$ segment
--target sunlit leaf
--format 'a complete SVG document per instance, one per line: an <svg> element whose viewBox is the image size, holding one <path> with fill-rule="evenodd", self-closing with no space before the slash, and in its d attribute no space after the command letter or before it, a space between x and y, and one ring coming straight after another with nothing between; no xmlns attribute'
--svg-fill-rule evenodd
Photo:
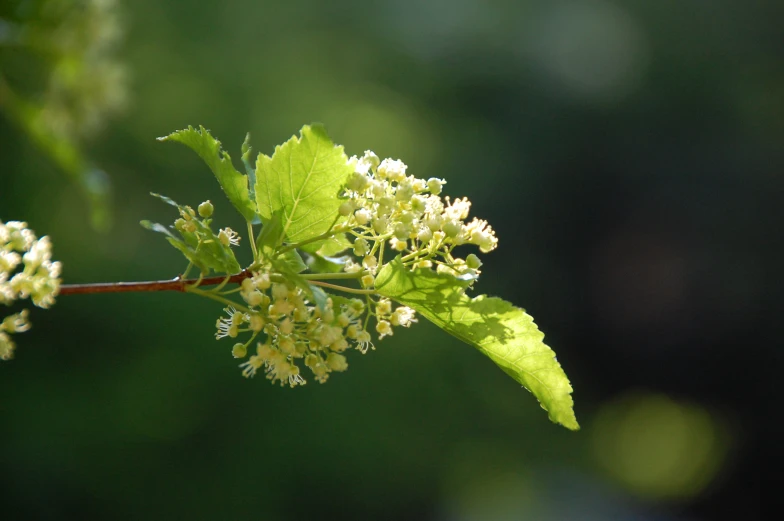
<svg viewBox="0 0 784 521"><path fill-rule="evenodd" d="M175 141L186 145L199 155L212 171L230 201L247 221L252 221L256 215L255 203L250 196L248 177L235 169L227 152L222 151L220 142L210 135L209 131L202 126L196 129L190 125L187 129L177 131L167 136L158 138L161 141Z"/></svg>
<svg viewBox="0 0 784 521"><path fill-rule="evenodd" d="M471 298L464 294L466 283L449 275L439 274L427 269L409 271L398 258L383 267L376 278L375 287L378 292L416 310L424 317L461 340L474 346L491 359L503 370L535 395L544 409L548 411L551 420L573 430L580 428L573 413L572 388L554 353L543 341L544 336L527 313L504 300L485 296Z"/></svg>
<svg viewBox="0 0 784 521"><path fill-rule="evenodd" d="M342 146L335 146L321 126L303 126L299 138L294 136L282 145L277 147L272 157L259 153L256 165L256 200L259 213L263 219L269 219L276 210L283 210L283 234L289 242L293 243L313 238L328 231L336 222L340 204L339 193L352 170L347 164L347 159Z"/></svg>
<svg viewBox="0 0 784 521"><path fill-rule="evenodd" d="M281 245L282 241L282 226L283 228L282 217L283 213L281 209L271 214L270 218L263 221L262 228L256 240L257 249L266 257L269 258L273 256L277 247Z"/></svg>
<svg viewBox="0 0 784 521"><path fill-rule="evenodd" d="M347 249L352 246L345 233L339 233L327 239L310 243L303 245L302 250L311 253L316 253L325 257L331 257L343 252Z"/></svg>
<svg viewBox="0 0 784 521"><path fill-rule="evenodd" d="M340 257L327 257L316 254L306 254L306 264L311 271L315 273L337 273L342 272L346 264L350 257L346 256Z"/></svg>

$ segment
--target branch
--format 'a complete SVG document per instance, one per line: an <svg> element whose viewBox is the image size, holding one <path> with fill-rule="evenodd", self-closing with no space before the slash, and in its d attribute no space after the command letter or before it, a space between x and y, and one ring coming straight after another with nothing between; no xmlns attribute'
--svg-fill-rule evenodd
<svg viewBox="0 0 784 521"><path fill-rule="evenodd" d="M218 276L200 279L182 279L178 277L171 280L155 281L75 284L69 284L61 285L59 295L109 293L171 291L186 292L186 287L197 285L215 285L223 282L232 283L239 283L252 275L247 269L240 273L230 276L227 282L225 276Z"/></svg>

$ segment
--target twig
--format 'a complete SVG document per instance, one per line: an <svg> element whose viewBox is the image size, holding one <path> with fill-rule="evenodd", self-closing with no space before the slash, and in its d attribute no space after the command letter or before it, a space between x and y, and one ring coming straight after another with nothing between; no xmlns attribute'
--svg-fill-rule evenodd
<svg viewBox="0 0 784 521"><path fill-rule="evenodd" d="M199 279L183 279L179 277L171 280L134 282L97 283L79 284L65 284L60 287L59 295L109 293L171 291L186 292L186 287L196 284ZM239 283L246 278L250 278L251 274L247 269L240 273L230 276L227 281L226 276L218 276L201 279L200 286L220 284L225 281L229 283Z"/></svg>

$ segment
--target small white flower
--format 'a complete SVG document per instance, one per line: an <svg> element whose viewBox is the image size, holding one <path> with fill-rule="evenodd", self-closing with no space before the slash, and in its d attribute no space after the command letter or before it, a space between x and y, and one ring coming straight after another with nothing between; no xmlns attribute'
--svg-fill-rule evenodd
<svg viewBox="0 0 784 521"><path fill-rule="evenodd" d="M12 359L15 348L15 344L12 340L10 336L0 330L0 360L6 361Z"/></svg>
<svg viewBox="0 0 784 521"><path fill-rule="evenodd" d="M382 161L376 170L377 175L382 178L388 178L392 181L398 182L403 180L405 178L407 166L401 160L394 160L387 158Z"/></svg>
<svg viewBox="0 0 784 521"><path fill-rule="evenodd" d="M390 322L383 320L378 321L376 326L376 330L379 334L379 339L383 339L385 336L389 336L393 335L393 331Z"/></svg>
<svg viewBox="0 0 784 521"><path fill-rule="evenodd" d="M409 327L412 323L416 323L417 319L415 317L415 311L408 307L404 306L400 306L393 312L390 318L390 323L395 326Z"/></svg>
<svg viewBox="0 0 784 521"><path fill-rule="evenodd" d="M226 247L239 245L240 238L238 234L230 228L226 227L219 231L218 238L222 245Z"/></svg>
<svg viewBox="0 0 784 521"><path fill-rule="evenodd" d="M28 320L29 311L25 309L18 313L10 315L0 322L0 331L5 331L9 333L19 333L27 331L30 329L30 324Z"/></svg>
<svg viewBox="0 0 784 521"><path fill-rule="evenodd" d="M362 354L366 354L369 348L375 350L375 347L372 342L370 333L365 330L362 330L358 332L356 339L357 344L357 348Z"/></svg>
<svg viewBox="0 0 784 521"><path fill-rule="evenodd" d="M456 220L463 220L468 216L471 204L467 198L458 198L451 202L444 212L447 219ZM449 202L449 198L446 198L447 202Z"/></svg>

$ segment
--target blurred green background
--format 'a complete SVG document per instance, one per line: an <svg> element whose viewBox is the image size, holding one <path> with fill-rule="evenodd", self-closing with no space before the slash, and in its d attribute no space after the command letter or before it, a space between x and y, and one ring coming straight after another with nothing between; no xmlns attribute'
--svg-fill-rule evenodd
<svg viewBox="0 0 784 521"><path fill-rule="evenodd" d="M207 169L186 147L157 143L154 138L191 124L208 126L237 160L244 135L250 130L255 150L269 153L306 123L320 121L351 155L367 150L404 160L418 177L447 177L446 194L471 198L475 215L488 219L500 237L500 248L487 256L479 290L513 301L532 313L571 379L581 431L573 433L550 423L533 398L479 353L425 324L395 334L366 356L350 356L348 373L292 391L241 377L229 343L212 338L220 306L178 293L62 297L51 311L32 310L33 330L18 337L17 357L0 366L0 519L176 519L649 520L761 519L759 483L777 466L760 449L779 367L780 268L784 149L784 6L781 2L584 1L361 1L2 0L0 13L0 219L26 220L39 235L50 234L67 283L171 278L184 268L181 256L159 237L140 228L139 219L173 222L172 210L147 194L154 190L191 205L212 198L218 224L244 229Z"/></svg>

